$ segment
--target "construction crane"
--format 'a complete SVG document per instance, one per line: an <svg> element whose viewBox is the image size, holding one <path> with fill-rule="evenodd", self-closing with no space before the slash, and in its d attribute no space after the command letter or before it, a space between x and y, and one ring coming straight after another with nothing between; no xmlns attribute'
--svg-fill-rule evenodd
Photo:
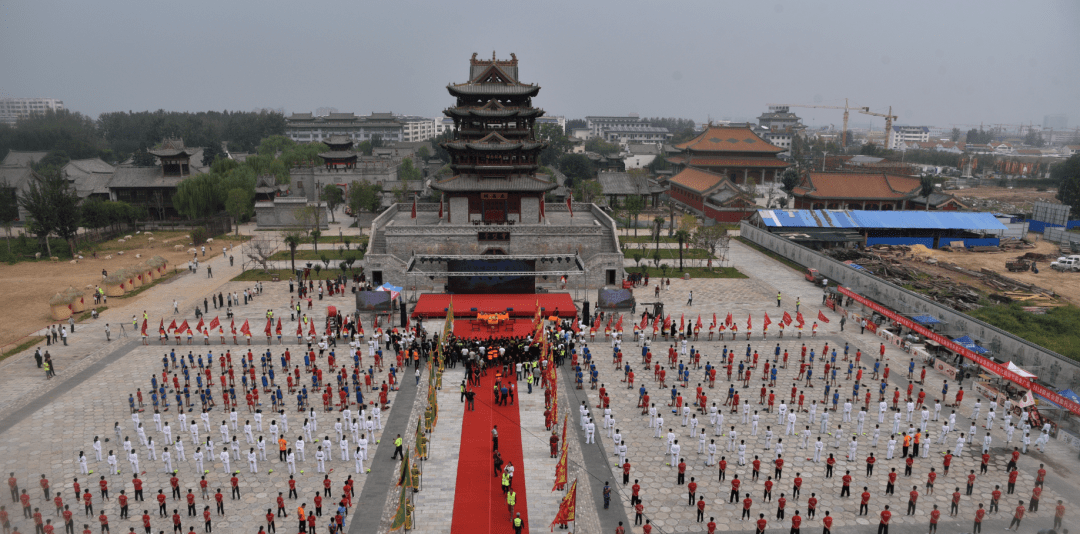
<svg viewBox="0 0 1080 534"><path fill-rule="evenodd" d="M886 145L888 145L888 137L891 131L892 121L899 118L891 113L891 105L889 108L888 114L881 114L869 111L869 108L862 108L857 111L862 114L886 118L885 119L885 133ZM890 147L886 146L884 148L888 149Z"/></svg>
<svg viewBox="0 0 1080 534"><path fill-rule="evenodd" d="M770 106L780 106L804 108L844 109L843 119L842 142L842 146L846 146L846 136L848 129L849 110L853 109L860 112L868 111L869 107L861 107L849 106L847 97L845 100L845 106L819 105L802 105L780 104L766 104Z"/></svg>

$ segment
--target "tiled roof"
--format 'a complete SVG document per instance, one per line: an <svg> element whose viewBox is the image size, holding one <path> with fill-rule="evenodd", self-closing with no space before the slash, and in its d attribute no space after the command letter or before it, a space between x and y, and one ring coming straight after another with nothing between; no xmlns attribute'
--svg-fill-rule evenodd
<svg viewBox="0 0 1080 534"><path fill-rule="evenodd" d="M454 96L463 95L511 95L536 96L541 87L534 85L510 85L483 83L481 84L472 84L450 85L448 87L449 92Z"/></svg>
<svg viewBox="0 0 1080 534"><path fill-rule="evenodd" d="M32 164L40 160L46 156L48 152L42 151L22 151L10 150L0 164L6 166L21 166L28 167Z"/></svg>
<svg viewBox="0 0 1080 534"><path fill-rule="evenodd" d="M559 186L555 183L534 176L518 174L512 175L508 179L480 177L468 174L460 174L437 181L431 183L431 187L436 190L448 192L486 191L493 192L497 191L520 192L544 192L552 190Z"/></svg>
<svg viewBox="0 0 1080 534"><path fill-rule="evenodd" d="M794 195L803 197L827 199L903 199L918 194L921 184L918 178L898 176L881 173L829 173L811 172L805 175L801 184L792 191Z"/></svg>
<svg viewBox="0 0 1080 534"><path fill-rule="evenodd" d="M753 152L770 153L779 153L785 150L769 143L757 135L749 127L709 126L706 130L690 141L675 145L679 149L695 151Z"/></svg>
<svg viewBox="0 0 1080 534"><path fill-rule="evenodd" d="M604 195L645 195L663 192L664 188L651 182L647 177L642 174L634 173L634 174L622 172L600 172L598 175L598 180L602 187Z"/></svg>
<svg viewBox="0 0 1080 534"><path fill-rule="evenodd" d="M688 167L671 178L671 182L686 188L699 192L704 192L714 187L727 178L725 176L692 167Z"/></svg>
<svg viewBox="0 0 1080 534"><path fill-rule="evenodd" d="M111 188L139 188L164 187L168 188L175 187L183 180L191 176L163 176L162 168L157 166L148 167L126 166L118 166L108 185Z"/></svg>
<svg viewBox="0 0 1080 534"><path fill-rule="evenodd" d="M785 168L791 165L786 162L773 157L751 158L702 157L691 157L690 162L690 166L701 167L768 167ZM668 162L682 164L686 161L686 157L671 157Z"/></svg>

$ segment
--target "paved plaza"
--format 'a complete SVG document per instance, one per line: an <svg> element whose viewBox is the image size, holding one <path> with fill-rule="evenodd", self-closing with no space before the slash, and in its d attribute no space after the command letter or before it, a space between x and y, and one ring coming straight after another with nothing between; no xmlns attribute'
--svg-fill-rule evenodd
<svg viewBox="0 0 1080 534"><path fill-rule="evenodd" d="M698 382L725 417L719 436L707 411L696 418L727 464L725 481L699 450L699 440L668 405L675 373L668 368L666 390L642 367L640 346L627 335L623 345L624 359L635 371L635 386L630 390L611 361L610 341L598 336L588 344L610 398L615 424L627 446L631 483L625 486L595 389L574 389L568 364L560 374L561 408L570 411L569 480L578 479L577 519L570 532L614 532L619 521L636 534L629 487L638 479L646 517L657 532L702 532L712 516L719 532L754 532L753 524L739 519L741 506L728 501L734 476L753 497L752 514L765 513L769 532L787 532L796 509L803 516L802 532L820 532L825 510L835 518L832 533L874 532L878 514L887 503L893 513L892 532L925 532L934 503L942 511L941 532L969 532L978 502L988 504L995 483L1006 488L1008 452L1001 414L996 419L988 473L978 473L986 402L976 436L943 474L943 453L953 450L959 432L968 433L975 395L968 390L946 444L938 444L941 420L927 425L931 441L928 457L915 459L912 476L906 477L898 443L893 459L886 459L894 412L887 412L876 447L872 444L877 415L877 386L861 433L857 431L857 414L866 390L862 389L850 422L842 422L843 395L825 433L820 432L821 407L807 436L808 412L796 412L798 435L786 435L777 415L758 403L763 364L771 360L777 343L790 354L787 367L777 370L776 404L789 399L803 343L817 354L812 388L798 381L805 408L824 397L822 346L839 349L837 390L851 392L842 353L846 342L851 356L861 349L865 388L882 339L849 324L841 333L837 314L821 307L821 293L791 269L734 242L730 259L749 279L674 280L661 295L667 314L705 323L700 339L687 344L702 352L701 365L718 363L725 344L742 362L748 341L741 332L736 340L706 340L713 312L721 322L729 312L744 332L747 314L752 314L756 332L749 344L761 356L747 389L736 383L736 391L759 415L758 431L724 404L729 383L722 368L712 389L698 369L691 370L689 387L678 390L689 401ZM154 531L170 529L171 519L158 517L154 496L159 488L170 494L169 477L161 457L166 436L156 430L150 406L139 414L147 435L156 443L157 461L151 460L134 427L127 396L141 387L148 407L151 375L160 376L162 354L230 350L236 367L248 346L218 342L160 346L156 334L158 319L196 322L193 309L212 294L243 291L254 283L227 281L241 272L219 257L206 259L217 278L208 279L203 268L152 289L136 304L117 299L100 320L78 324L67 345L49 346L59 375L47 381L29 351L0 363L0 455L4 473L13 472L43 515L61 527L52 502L45 502L37 481L43 473L72 509L77 530L85 523L98 532L98 518L86 517L72 490L73 479L92 491L95 513L106 512L113 529L142 531L141 512L149 509ZM351 532L384 532L397 502L392 441L398 431L409 437L422 408L427 375L416 385L410 368L399 374L402 389L389 395L390 410L382 412L384 430L370 437L365 472L356 474L351 439L348 461L342 460L331 414L322 411L320 399L312 395L319 422L295 476L299 498L285 500L289 518L276 518L277 528L295 529L297 505L313 510L313 496L323 489L323 474L317 472L314 450L330 436L333 458L327 462L333 497L324 502L318 531L323 533L347 477L353 476L355 499L344 526ZM256 473L249 472L243 422L254 417L239 400L239 429L227 428L240 442L241 458L231 457L231 471L238 471L240 499L230 499L230 477L219 457L204 463L210 493L223 489L226 515L211 514L216 532L257 532L279 491L288 494L288 469L278 456L268 428L272 417L264 396L263 421L267 460L258 459ZM446 370L439 395L440 421L432 437L421 490L415 497L417 532L451 532L464 406L457 389L464 376L461 366ZM1039 463L1045 463L1048 474L1039 511L1025 516L1022 533L1050 527L1057 498L1065 499L1071 517L1076 506L1075 451L1052 439L1043 454L1032 449L1020 458L1016 494L1002 496L1000 513L987 516L986 529L1004 529L1018 500L1029 501ZM542 391L526 394L523 387L519 399L524 478L528 496L529 533L547 532L563 492L551 491L556 460L549 457ZM237 326L249 319L256 365L267 342L262 332L267 308L283 319L284 345L270 346L275 363L288 347L294 363L302 359L287 308L290 300L287 283L267 283L251 304L234 306ZM121 489L133 495L131 466L125 454L118 455L119 475L94 458L93 438L100 437L104 455L124 448L112 428L117 421L139 454L139 470L148 502L130 502L130 519L121 519L116 497ZM173 460L182 494L199 491L191 432L180 430L176 407L160 413L182 440L187 461ZM667 450L668 427L677 436L686 465L686 482L693 476L706 505L705 522L699 523ZM888 343L885 358L890 367L887 398L891 407L893 387L905 391L908 354ZM808 326L801 340L789 329L783 340L774 338L776 325L785 310L794 315L796 297ZM218 397L207 432L196 410L185 414L199 423L200 443L211 437L220 454L221 419L229 419ZM167 498L168 513L179 509L184 530L202 531L202 508L214 502L196 498L197 517L188 517L186 502ZM642 384L665 419L660 438L637 406ZM784 471L768 502L761 499L780 438L783 442ZM305 420L292 395L285 395L289 445L293 446ZM351 311L352 295L315 300L311 313L321 326L327 304ZM588 442L575 414L584 400L597 421L595 443ZM923 388L931 408L942 387L942 376L930 370ZM132 333L131 316L149 315L150 345ZM738 451L727 450L731 425L746 445L746 465L737 465ZM19 504L4 502L20 532L33 531L33 521L23 518ZM667 341L652 341L653 361L666 366ZM808 332L820 309L830 320L813 339ZM883 495L889 470L900 472L894 496ZM948 517L953 490L959 485L962 494L957 518ZM774 323L768 340L762 340L758 328L766 311ZM915 515L904 515L912 485L920 494ZM864 485L871 494L868 516L857 515ZM927 474L932 466L939 472L933 495L926 495ZM840 497L843 473L852 471L851 497ZM112 499L102 503L96 483L105 475ZM805 505L812 492L818 498L817 517L808 519ZM751 480L751 462L756 454L764 462L759 480ZM837 459L833 478L825 478L825 459L831 452ZM785 520L777 520L777 502L783 492L788 499ZM797 472L803 479L801 495L793 500L790 491ZM977 476L971 497L966 494L966 475L974 468ZM613 489L610 507L605 510L602 489L606 481ZM824 444L821 463L812 461L818 437ZM91 474L81 472L78 452L86 453ZM852 435L859 440L854 460L847 458ZM865 458L873 453L877 461L868 479ZM226 313L209 305L207 320ZM112 325L112 342L105 342L104 323ZM638 301L654 301L651 287ZM776 292L782 293L782 307L776 308ZM377 383L386 379L386 370L377 373ZM1020 432L1015 433L1012 445L1020 446ZM957 388L950 384L950 404ZM911 423L919 427L918 410ZM181 313L173 315L173 299Z"/></svg>

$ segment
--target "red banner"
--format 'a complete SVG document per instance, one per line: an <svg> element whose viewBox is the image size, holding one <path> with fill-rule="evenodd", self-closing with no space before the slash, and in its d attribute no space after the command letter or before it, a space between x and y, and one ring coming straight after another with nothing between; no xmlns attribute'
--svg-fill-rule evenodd
<svg viewBox="0 0 1080 534"><path fill-rule="evenodd" d="M782 322L786 325L790 325L792 322L792 318L789 313L789 312L785 311L782 318Z"/></svg>
<svg viewBox="0 0 1080 534"><path fill-rule="evenodd" d="M209 328L212 329L217 327L220 326L220 322L218 317L215 317L209 324Z"/></svg>
<svg viewBox="0 0 1080 534"><path fill-rule="evenodd" d="M280 317L277 321L276 326L276 333L278 336L282 335L282 323Z"/></svg>
<svg viewBox="0 0 1080 534"><path fill-rule="evenodd" d="M825 323L829 323L830 322L828 318L824 315L822 311L819 310L818 316L818 320L819 320Z"/></svg>
<svg viewBox="0 0 1080 534"><path fill-rule="evenodd" d="M837 287L841 293L872 309L897 323L914 331L932 340L948 350L955 352L976 363L985 369L1041 396L1056 404L1065 408L1074 414L1080 415L1080 404L1064 397L1051 390L1023 377L947 338L931 331L919 324L857 294L845 287Z"/></svg>

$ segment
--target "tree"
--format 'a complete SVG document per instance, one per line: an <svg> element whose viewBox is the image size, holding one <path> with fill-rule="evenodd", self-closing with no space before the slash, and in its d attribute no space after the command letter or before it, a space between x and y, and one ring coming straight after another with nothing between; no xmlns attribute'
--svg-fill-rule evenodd
<svg viewBox="0 0 1080 534"><path fill-rule="evenodd" d="M51 248L48 239L49 234L54 232L68 243L70 251L74 257L75 247L74 241L80 221L79 198L76 191L57 170L44 174L34 173L24 194L19 197L19 203L30 215L31 219L29 229L45 242L47 251L52 257Z"/></svg>
<svg viewBox="0 0 1080 534"><path fill-rule="evenodd" d="M414 165L412 158L404 158L398 168L398 176L399 180L404 181L419 180L423 177L420 169Z"/></svg>
<svg viewBox="0 0 1080 534"><path fill-rule="evenodd" d="M981 128L977 130L973 128L968 131L965 138L965 142L969 144L988 144L993 138L993 131L986 131Z"/></svg>
<svg viewBox="0 0 1080 534"><path fill-rule="evenodd" d="M598 180L582 180L577 182L576 182L573 189L576 199L581 202L590 203L602 195L603 189Z"/></svg>
<svg viewBox="0 0 1080 534"><path fill-rule="evenodd" d="M950 140L954 142L959 141L960 137L962 133L960 129L954 127L951 131L950 136Z"/></svg>
<svg viewBox="0 0 1080 534"><path fill-rule="evenodd" d="M268 263L270 258L274 252L272 245L268 242L260 239L256 239L249 242L244 249L246 256L253 261L262 265L263 273L268 272L269 268Z"/></svg>
<svg viewBox="0 0 1080 534"><path fill-rule="evenodd" d="M934 193L935 184L931 176L925 176L920 179L920 195L925 199L925 211L929 211L930 199L930 194Z"/></svg>
<svg viewBox="0 0 1080 534"><path fill-rule="evenodd" d="M0 225L2 225L5 231L7 244L8 254L11 254L10 242L13 225L19 218L17 189L5 182L0 185Z"/></svg>
<svg viewBox="0 0 1080 534"><path fill-rule="evenodd" d="M1024 143L1030 146L1041 147L1046 143L1042 136L1040 132L1036 132L1035 130L1031 130L1024 136Z"/></svg>
<svg viewBox="0 0 1080 534"><path fill-rule="evenodd" d="M661 216L656 216L653 221L655 228L656 250L658 253L659 245L659 241L663 224L665 223L665 218Z"/></svg>
<svg viewBox="0 0 1080 534"><path fill-rule="evenodd" d="M730 239L726 230L721 225L713 225L711 226L699 226L693 236L693 240L696 246L703 248L709 251L709 258L708 267L712 267L712 259L717 256L717 249L727 249Z"/></svg>
<svg viewBox="0 0 1080 534"><path fill-rule="evenodd" d="M144 147L133 154L132 160L133 166L150 167L155 166L157 162L154 156L148 152Z"/></svg>
<svg viewBox="0 0 1080 534"><path fill-rule="evenodd" d="M344 201L344 193L338 185L334 184L328 184L324 187L320 197L322 201L326 202L330 215L332 221L336 222L334 212Z"/></svg>
<svg viewBox="0 0 1080 534"><path fill-rule="evenodd" d="M295 262L295 256L298 246L302 243L304 235L304 231L297 229L292 229L284 232L283 235L283 240L288 247L289 247L292 270L294 272L296 271Z"/></svg>
<svg viewBox="0 0 1080 534"><path fill-rule="evenodd" d="M252 207L248 199L247 193L242 188L235 188L229 191L226 203L226 209L233 217L235 221L236 235L239 235L239 226L241 219L244 215L250 215L249 211Z"/></svg>
<svg viewBox="0 0 1080 534"><path fill-rule="evenodd" d="M604 155L618 154L621 150L621 147L617 144L607 142L598 137L594 137L585 142L585 151L592 152Z"/></svg>
<svg viewBox="0 0 1080 534"><path fill-rule="evenodd" d="M800 177L798 172L794 167L790 167L785 169L781 176L781 180L782 188L786 193L791 194L794 188L797 187L800 181Z"/></svg>
<svg viewBox="0 0 1080 534"><path fill-rule="evenodd" d="M353 181L349 189L349 206L353 213L354 217L358 217L361 212L366 211L374 213L380 210L382 199L382 188L381 184L374 184L366 180Z"/></svg>
<svg viewBox="0 0 1080 534"><path fill-rule="evenodd" d="M205 167L210 167L217 158L221 157L225 157L225 153L221 148L221 143L216 141L208 144L203 150L202 165Z"/></svg>
<svg viewBox="0 0 1080 534"><path fill-rule="evenodd" d="M1080 153L1072 156L1066 161L1053 165L1050 170L1050 179L1058 184L1057 199L1067 205L1071 206L1071 213L1073 217L1080 217Z"/></svg>
<svg viewBox="0 0 1080 534"><path fill-rule="evenodd" d="M690 232L681 228L675 232L675 236L678 241L679 249L679 268L681 272L684 269L683 264L683 253L684 243L689 240L690 236Z"/></svg>
<svg viewBox="0 0 1080 534"><path fill-rule="evenodd" d="M421 162L426 162L431 156L431 152L430 148L426 145L422 145L417 149L416 154L417 159Z"/></svg>
<svg viewBox="0 0 1080 534"><path fill-rule="evenodd" d="M629 218L633 218L634 236L637 237L637 227L638 217L645 207L645 203L641 196L634 195L627 198L625 202L625 209Z"/></svg>
<svg viewBox="0 0 1080 534"><path fill-rule="evenodd" d="M585 180L595 178L596 174L594 166L591 160L583 154L564 154L558 161L558 169L568 177L574 181Z"/></svg>
<svg viewBox="0 0 1080 534"><path fill-rule="evenodd" d="M318 253L318 238L321 234L320 228L322 224L323 206L319 204L307 206L297 211L297 219L302 223L304 227L310 229L310 234L313 238L314 250Z"/></svg>

